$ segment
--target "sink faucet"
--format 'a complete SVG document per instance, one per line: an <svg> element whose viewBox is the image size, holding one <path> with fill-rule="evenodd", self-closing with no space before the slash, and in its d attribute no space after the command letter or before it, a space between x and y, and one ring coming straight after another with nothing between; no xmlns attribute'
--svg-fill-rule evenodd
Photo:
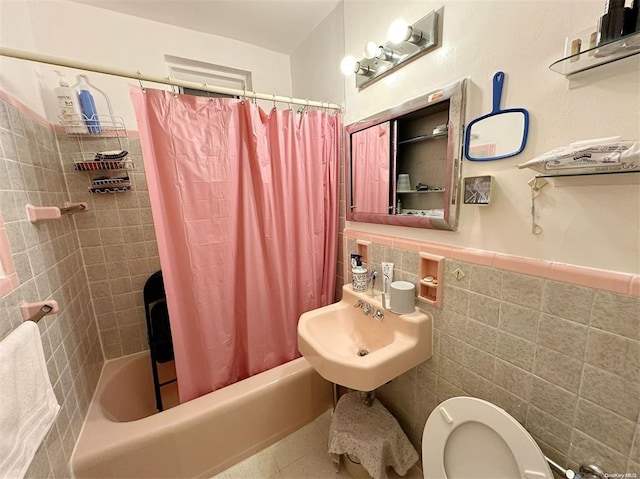
<svg viewBox="0 0 640 479"><path fill-rule="evenodd" d="M375 284L376 279L378 274L377 270L373 270L370 275L368 282L367 289L369 295L373 297L373 292Z"/></svg>
<svg viewBox="0 0 640 479"><path fill-rule="evenodd" d="M367 316L373 312L374 308L371 304L366 303L363 309L363 313Z"/></svg>

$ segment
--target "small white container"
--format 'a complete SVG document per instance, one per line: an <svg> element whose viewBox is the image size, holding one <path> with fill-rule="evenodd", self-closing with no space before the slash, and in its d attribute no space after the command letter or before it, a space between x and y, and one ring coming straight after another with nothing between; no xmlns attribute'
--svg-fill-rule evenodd
<svg viewBox="0 0 640 479"><path fill-rule="evenodd" d="M400 192L407 191L411 191L411 187L409 174L400 174L399 176L398 174L397 187L397 191Z"/></svg>

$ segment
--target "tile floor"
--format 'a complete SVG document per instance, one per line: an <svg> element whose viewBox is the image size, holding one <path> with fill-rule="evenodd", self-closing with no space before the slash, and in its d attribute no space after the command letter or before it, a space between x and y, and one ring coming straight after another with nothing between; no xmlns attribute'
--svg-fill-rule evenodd
<svg viewBox="0 0 640 479"><path fill-rule="evenodd" d="M314 421L269 447L217 475L213 479L350 479L351 477L342 465L338 474L334 470L333 465L327 453L327 444L332 411L328 411ZM419 479L423 477L421 472L415 465L404 477L408 479ZM401 478L390 468L389 479Z"/></svg>

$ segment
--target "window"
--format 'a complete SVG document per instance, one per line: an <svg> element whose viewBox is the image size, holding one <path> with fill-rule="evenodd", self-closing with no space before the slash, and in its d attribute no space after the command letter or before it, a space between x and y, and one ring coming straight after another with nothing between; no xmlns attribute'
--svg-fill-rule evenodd
<svg viewBox="0 0 640 479"><path fill-rule="evenodd" d="M165 55L165 60L171 78L204 84L240 90L252 91L252 83L251 72L244 70L173 56ZM213 93L206 94L206 92L187 88L183 88L182 93L200 96L223 97L231 97L223 94Z"/></svg>

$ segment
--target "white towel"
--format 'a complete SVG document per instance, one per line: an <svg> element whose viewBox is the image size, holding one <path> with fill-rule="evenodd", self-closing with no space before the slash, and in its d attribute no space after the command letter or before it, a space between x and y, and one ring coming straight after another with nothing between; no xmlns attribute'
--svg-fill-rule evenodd
<svg viewBox="0 0 640 479"><path fill-rule="evenodd" d="M37 450L53 423L60 407L55 397L47 370L38 326L33 321L25 321L0 342L0 478L23 478Z"/></svg>

